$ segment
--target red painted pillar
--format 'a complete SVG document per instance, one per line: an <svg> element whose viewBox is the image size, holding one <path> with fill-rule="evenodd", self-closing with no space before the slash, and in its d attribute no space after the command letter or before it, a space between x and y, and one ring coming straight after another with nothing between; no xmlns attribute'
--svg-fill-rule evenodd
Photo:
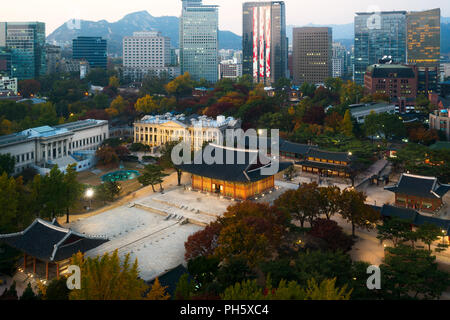
<svg viewBox="0 0 450 320"><path fill-rule="evenodd" d="M33 273L36 274L36 258L34 258L33 261Z"/></svg>
<svg viewBox="0 0 450 320"><path fill-rule="evenodd" d="M25 252L24 257L24 272L26 272L27 264L27 255Z"/></svg>
<svg viewBox="0 0 450 320"><path fill-rule="evenodd" d="M59 263L56 264L57 268L57 279L59 279L60 275L60 267Z"/></svg>
<svg viewBox="0 0 450 320"><path fill-rule="evenodd" d="M46 262L46 280L49 280L49 264L50 263Z"/></svg>

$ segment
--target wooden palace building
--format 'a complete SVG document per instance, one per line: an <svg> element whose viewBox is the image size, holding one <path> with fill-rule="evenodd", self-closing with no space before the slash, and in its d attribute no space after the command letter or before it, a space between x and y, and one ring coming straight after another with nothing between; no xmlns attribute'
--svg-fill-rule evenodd
<svg viewBox="0 0 450 320"><path fill-rule="evenodd" d="M240 200L247 200L270 191L275 188L275 175L285 170L293 164L286 162L277 162L266 157L264 161L260 161L259 153L255 150L235 149L211 144L212 150L211 155L219 160L212 164L206 164L203 158L202 152L197 152L192 164L183 164L176 167L182 171L191 174L192 178L192 190L217 194L228 198ZM269 175L262 169L274 166L276 170Z"/></svg>
<svg viewBox="0 0 450 320"><path fill-rule="evenodd" d="M305 159L298 164L302 166L302 171L328 177L337 177L350 178L353 170L352 164L354 160L352 155L348 153L339 152L335 152L320 150L315 148L311 148L305 156Z"/></svg>
<svg viewBox="0 0 450 320"><path fill-rule="evenodd" d="M87 236L62 227L55 220L48 222L41 219L36 219L28 228L19 233L0 235L0 240L12 247L24 253L23 264L23 272L26 273L29 267L32 267L33 274L41 274L45 271L45 279L53 278L50 274L51 271L55 276L59 278L61 271L68 266L73 255L79 252L84 253L101 245L109 240L103 237L99 237ZM43 265L45 269L42 270Z"/></svg>
<svg viewBox="0 0 450 320"><path fill-rule="evenodd" d="M426 212L434 212L440 210L444 204L444 198L450 190L450 185L440 183L437 178L433 177L420 176L408 174L402 174L397 185L386 187L384 189L395 193L395 205L398 206Z"/></svg>

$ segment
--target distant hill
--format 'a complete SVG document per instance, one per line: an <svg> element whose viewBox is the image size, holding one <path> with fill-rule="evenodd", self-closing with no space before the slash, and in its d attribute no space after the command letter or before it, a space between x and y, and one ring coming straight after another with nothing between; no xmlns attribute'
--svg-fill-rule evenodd
<svg viewBox="0 0 450 320"><path fill-rule="evenodd" d="M127 15L119 21L111 23L105 20L95 22L82 20L79 29L69 28L70 23L63 24L47 37L47 42L70 46L73 39L79 36L100 36L108 40L108 53L113 54L122 55L122 39L126 36L130 36L137 31L161 31L163 35L171 38L172 45L177 49L179 45L179 18L172 16L154 17L146 11L132 13ZM229 31L219 31L219 43L220 49L240 49L242 45L241 41L241 37Z"/></svg>
<svg viewBox="0 0 450 320"><path fill-rule="evenodd" d="M146 11L132 13L127 15L119 21L111 23L105 20L95 22L82 20L80 29L72 29L68 27L68 22L62 25L46 38L49 43L57 43L61 45L71 46L72 40L78 36L82 35L87 36L100 36L108 40L108 50L110 54L122 55L122 40L124 36L129 36L138 31L161 31L163 35L171 38L172 45L177 49L179 46L179 18L172 16L154 17ZM346 46L351 46L354 36L354 23L350 23L339 25L333 24L327 25L333 29L333 40L342 42ZM219 49L234 49L238 50L242 49L242 37L229 31L219 31ZM441 17L441 50L443 54L450 54L450 17ZM293 25L287 25L287 35L292 45L292 37ZM308 24L307 26L328 26L322 25Z"/></svg>

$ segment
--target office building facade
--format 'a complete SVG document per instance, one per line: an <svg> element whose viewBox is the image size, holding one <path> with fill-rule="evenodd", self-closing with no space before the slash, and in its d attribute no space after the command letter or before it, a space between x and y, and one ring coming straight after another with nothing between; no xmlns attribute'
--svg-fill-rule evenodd
<svg viewBox="0 0 450 320"><path fill-rule="evenodd" d="M210 5L202 5L202 0L183 0L183 6L180 23L180 62L181 74L188 72L193 80L197 81L204 79L211 83L217 82L218 78L218 6Z"/></svg>
<svg viewBox="0 0 450 320"><path fill-rule="evenodd" d="M295 85L300 85L306 82L312 84L324 83L326 79L332 76L332 29L325 27L303 27L301 28L294 28L293 33L293 73L294 71L293 80Z"/></svg>
<svg viewBox="0 0 450 320"><path fill-rule="evenodd" d="M402 64L406 63L406 11L393 11L389 12L356 13L355 22L354 59L354 81L358 84L363 85L365 72L368 66L378 63L384 56L391 56L394 62L398 64Z"/></svg>
<svg viewBox="0 0 450 320"><path fill-rule="evenodd" d="M441 26L440 19L441 13L439 8L426 11L418 12L409 12L407 15L407 63L413 65L417 65L419 77L418 88L419 93L427 95L428 93L437 92L438 88L440 61L440 54Z"/></svg>
<svg viewBox="0 0 450 320"><path fill-rule="evenodd" d="M262 83L266 85L271 85L281 78L286 78L288 69L288 40L286 36L286 20L285 3L282 1L273 1L271 2L248 2L243 4L243 74L251 75L255 83Z"/></svg>
<svg viewBox="0 0 450 320"><path fill-rule="evenodd" d="M20 80L37 78L46 74L45 41L45 23L37 22L0 22L0 48L7 48L11 54L11 76Z"/></svg>
<svg viewBox="0 0 450 320"><path fill-rule="evenodd" d="M123 38L123 57L124 77L128 77L133 81L141 81L146 75L151 74L159 76L163 73L167 73L171 77L175 77L180 74L179 67L171 65L173 61L171 45L170 44L170 38L162 36L160 32L154 31L148 32L135 32L132 36Z"/></svg>
<svg viewBox="0 0 450 320"><path fill-rule="evenodd" d="M73 60L87 60L91 68L98 68L107 69L107 40L103 39L100 37L79 37L73 40Z"/></svg>

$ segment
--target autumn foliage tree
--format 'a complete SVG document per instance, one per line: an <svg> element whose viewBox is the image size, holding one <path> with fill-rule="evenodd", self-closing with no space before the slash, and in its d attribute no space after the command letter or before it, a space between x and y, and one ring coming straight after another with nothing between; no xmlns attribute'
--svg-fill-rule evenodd
<svg viewBox="0 0 450 320"><path fill-rule="evenodd" d="M72 261L72 265L76 265L80 267L81 271L81 290L73 290L70 294L70 300L141 300L148 287L142 279L139 279L139 272L137 259L132 264L128 253L122 263L119 258L118 249L111 255L107 253L101 257L91 258L84 258L81 253L73 256Z"/></svg>
<svg viewBox="0 0 450 320"><path fill-rule="evenodd" d="M196 233L190 236L185 244L185 251L186 249L185 258L187 260L191 260L196 258L200 256L209 256L214 254L214 250L216 249L218 237L222 228L221 224L216 222L209 225L203 230Z"/></svg>
<svg viewBox="0 0 450 320"><path fill-rule="evenodd" d="M327 245L327 248L333 251L341 250L342 252L346 252L350 250L353 244L351 237L344 233L342 228L335 221L326 219L319 219L315 220L309 233L311 235L318 238L324 240Z"/></svg>
<svg viewBox="0 0 450 320"><path fill-rule="evenodd" d="M117 165L119 161L119 158L114 148L107 146L106 147L102 147L96 151L96 156L98 160L99 163L106 166L111 165Z"/></svg>

